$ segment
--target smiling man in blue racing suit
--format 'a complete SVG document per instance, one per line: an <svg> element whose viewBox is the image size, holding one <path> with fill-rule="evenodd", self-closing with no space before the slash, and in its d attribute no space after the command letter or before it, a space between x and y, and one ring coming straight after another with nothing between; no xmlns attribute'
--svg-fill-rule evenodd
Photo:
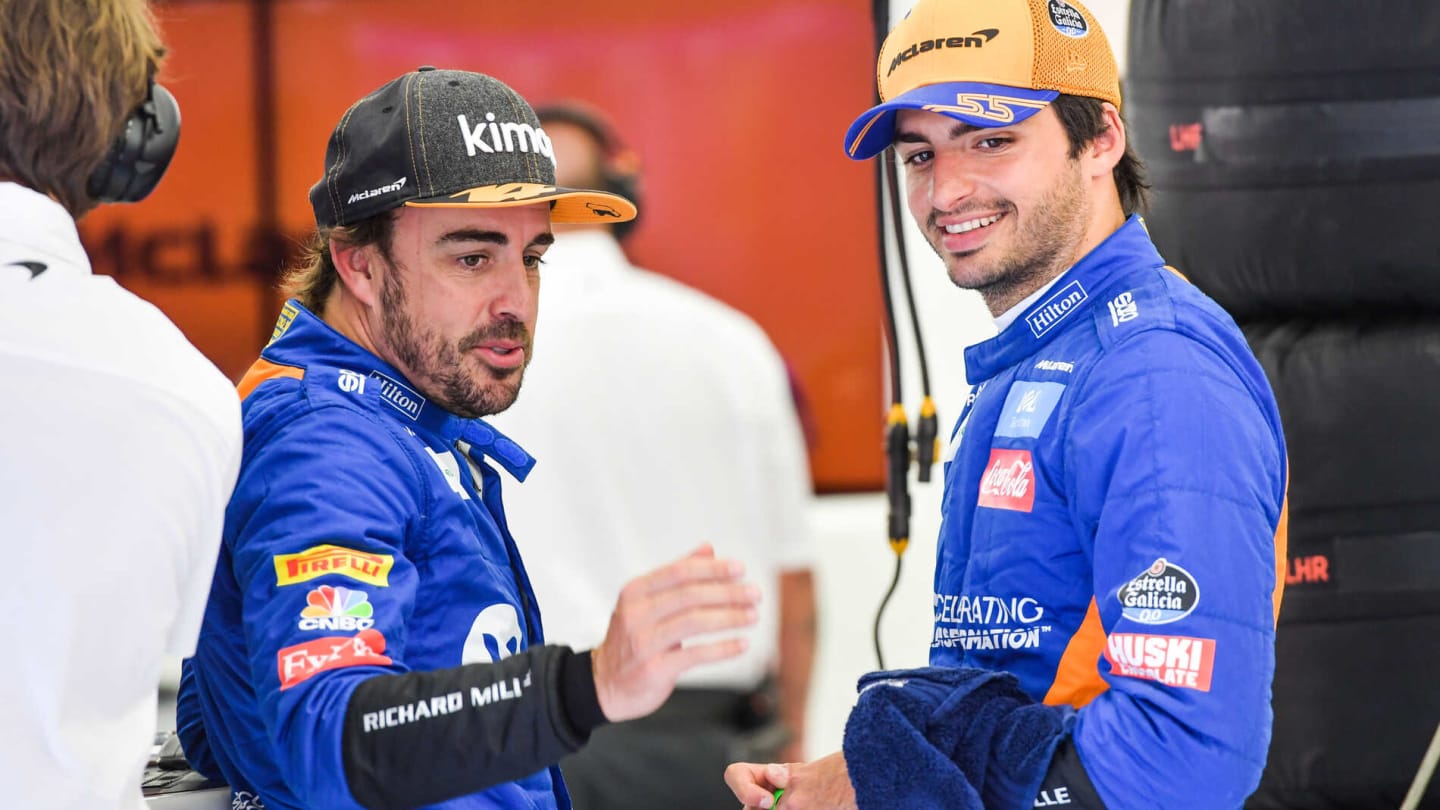
<svg viewBox="0 0 1440 810"><path fill-rule="evenodd" d="M503 83L480 74L422 68L388 83L352 106L331 137L323 179L310 192L319 232L308 260L286 279L295 297L285 305L270 344L242 382L245 452L196 654L185 665L177 714L183 749L197 771L230 783L234 808L569 808L556 761L577 749L600 723L638 718L662 705L682 671L741 653L744 640L683 641L752 624L757 589L738 580L740 564L715 558L708 547L629 583L620 595L603 643L587 653L544 644L539 609L502 507L500 468L523 480L534 460L478 417L507 408L517 396L536 318L540 257L552 241L551 222L624 221L636 213L630 201L606 192L556 188L552 146L528 104Z"/></svg>
<svg viewBox="0 0 1440 810"><path fill-rule="evenodd" d="M855 120L844 143L851 158L866 159L891 147L905 168L909 209L956 285L981 292L999 334L965 351L967 380L974 386L949 446L936 565L931 668L866 676L841 752L808 764L732 764L726 778L746 807L772 808L775 787L786 810L886 806L972 808L1237 808L1260 781L1270 737L1274 633L1284 566L1286 458L1278 410L1264 374L1232 318L1163 261L1135 212L1144 205L1143 167L1126 142L1116 65L1104 34L1083 5L1061 0L921 0L886 40L877 65L881 103Z"/></svg>

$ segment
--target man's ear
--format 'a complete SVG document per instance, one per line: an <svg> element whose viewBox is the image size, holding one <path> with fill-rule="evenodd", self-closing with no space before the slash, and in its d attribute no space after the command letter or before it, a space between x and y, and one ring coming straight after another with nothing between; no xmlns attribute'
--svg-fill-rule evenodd
<svg viewBox="0 0 1440 810"><path fill-rule="evenodd" d="M376 306L383 279L381 275L383 268L382 263L377 261L376 248L372 245L360 246L333 240L329 246L331 260L344 287L362 305L372 308Z"/></svg>
<svg viewBox="0 0 1440 810"><path fill-rule="evenodd" d="M1116 107L1109 102L1102 102L1102 115L1105 127L1091 142L1083 155L1087 163L1087 168L1092 176L1108 178L1112 176L1113 170L1125 154L1127 147L1127 135L1124 124Z"/></svg>

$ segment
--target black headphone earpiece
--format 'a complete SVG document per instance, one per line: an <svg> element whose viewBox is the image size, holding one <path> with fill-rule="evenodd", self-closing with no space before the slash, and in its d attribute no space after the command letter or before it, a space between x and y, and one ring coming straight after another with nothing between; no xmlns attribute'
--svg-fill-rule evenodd
<svg viewBox="0 0 1440 810"><path fill-rule="evenodd" d="M145 198L156 186L173 158L178 143L180 126L180 111L174 96L163 86L151 81L148 86L146 97L130 115L103 162L97 167L88 180L87 190L91 198L101 203L136 202Z"/></svg>

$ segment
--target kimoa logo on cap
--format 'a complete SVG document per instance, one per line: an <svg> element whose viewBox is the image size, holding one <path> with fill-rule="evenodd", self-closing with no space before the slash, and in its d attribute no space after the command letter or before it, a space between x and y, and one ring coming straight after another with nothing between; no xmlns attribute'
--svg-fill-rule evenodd
<svg viewBox="0 0 1440 810"><path fill-rule="evenodd" d="M508 121L498 122L494 113L486 112L484 121L471 127L465 114L457 114L457 121L460 127L468 155L473 157L480 153L493 154L500 152L532 152L545 155L554 165L555 161L552 142L543 130L525 123Z"/></svg>
<svg viewBox="0 0 1440 810"><path fill-rule="evenodd" d="M913 43L895 55L887 72L887 77L902 64L912 58L924 53L945 48L979 48L1000 34L998 29L983 29L966 36L955 36L930 39Z"/></svg>

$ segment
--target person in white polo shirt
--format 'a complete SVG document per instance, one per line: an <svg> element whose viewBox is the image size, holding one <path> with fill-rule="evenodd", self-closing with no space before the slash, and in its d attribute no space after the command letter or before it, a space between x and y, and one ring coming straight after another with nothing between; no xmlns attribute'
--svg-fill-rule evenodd
<svg viewBox="0 0 1440 810"><path fill-rule="evenodd" d="M506 492L508 517L524 549L550 638L584 647L604 638L609 610L631 570L649 568L683 550L692 535L706 539L720 552L741 559L764 594L750 648L741 656L688 673L667 703L652 716L597 729L590 745L560 762L577 808L731 810L736 802L722 780L726 765L738 758L803 759L806 704L815 646L812 546L805 524L811 486L801 425L785 364L759 324L721 301L663 275L632 266L621 245L632 222L557 226L555 243L546 254L536 354L520 398L493 422L542 460L524 486ZM639 162L603 111L570 99L535 110L554 146L559 185L606 189L633 200L639 195Z"/></svg>
<svg viewBox="0 0 1440 810"><path fill-rule="evenodd" d="M158 684L165 655L188 655L194 647L219 546L224 508L236 480L241 450L239 401L231 384L159 310L102 276L94 276L74 221L101 202L138 201L154 187L174 151L179 121L175 100L153 80L164 48L143 0L8 0L0 6L0 382L0 551L6 575L0 605L6 628L7 664L0 672L0 804L34 810L138 810L144 806L139 782L154 738Z"/></svg>

